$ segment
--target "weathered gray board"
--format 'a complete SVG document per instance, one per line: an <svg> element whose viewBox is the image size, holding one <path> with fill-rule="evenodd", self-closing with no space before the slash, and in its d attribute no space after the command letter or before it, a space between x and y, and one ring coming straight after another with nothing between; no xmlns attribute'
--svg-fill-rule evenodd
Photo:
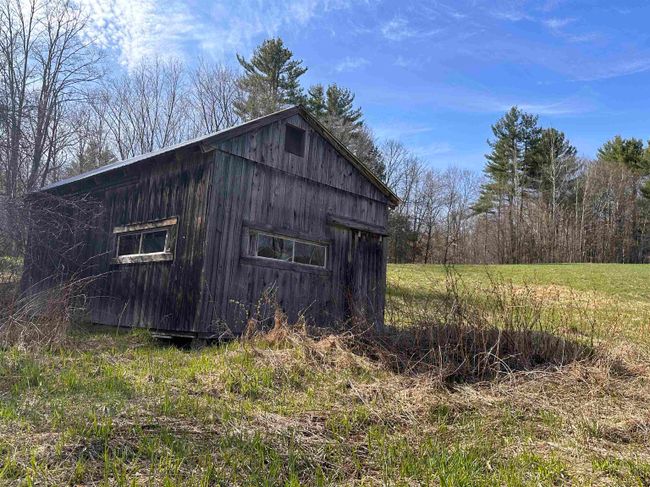
<svg viewBox="0 0 650 487"><path fill-rule="evenodd" d="M220 332L225 322L235 333L241 331L249 312L267 287L275 287L278 301L293 320L301 312L320 324L346 319L355 313L365 315L379 326L383 323L386 260L385 243L389 197L336 149L299 111L293 110L268 122L252 124L250 130L233 131L233 137L221 137L199 150L195 144L112 172L55 189L57 195L90 194L105 207L96 229L72 237L68 244L81 249L77 260L94 262L90 274L100 276L94 284L89 305L93 321L111 325L148 327L160 331L206 335ZM173 261L115 265L115 226L178 217ZM255 229L327 244L328 250L326 269L253 257L248 254L248 231ZM44 245L32 245L25 264L32 284L46 276L51 259ZM307 130L305 158L284 151L285 124L289 123Z"/></svg>

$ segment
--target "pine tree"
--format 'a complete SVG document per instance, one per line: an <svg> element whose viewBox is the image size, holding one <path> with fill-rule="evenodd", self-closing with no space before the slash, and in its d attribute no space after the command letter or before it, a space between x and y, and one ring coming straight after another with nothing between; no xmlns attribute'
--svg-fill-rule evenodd
<svg viewBox="0 0 650 487"><path fill-rule="evenodd" d="M650 199L650 140L645 148L642 140L634 138L625 139L618 135L606 142L598 151L598 159L602 161L622 163L636 175L640 179L639 184L640 193L645 199Z"/></svg>
<svg viewBox="0 0 650 487"><path fill-rule="evenodd" d="M320 83L309 88L306 102L306 106L314 116L315 116L344 143L351 141L362 130L363 124L362 115L362 109L354 107L354 94L348 89L341 87L336 84L331 84L325 89Z"/></svg>
<svg viewBox="0 0 650 487"><path fill-rule="evenodd" d="M355 95L348 89L331 83L326 90L320 83L309 88L306 106L314 116L318 118L341 142L381 179L385 178L385 169L380 152L372 134L363 121L363 114L361 108L355 108L354 103Z"/></svg>
<svg viewBox="0 0 650 487"><path fill-rule="evenodd" d="M284 46L281 38L266 40L256 48L249 62L238 54L237 58L245 73L239 81L239 86L245 95L234 104L238 116L245 120L253 119L281 109L287 106L304 102L304 95L298 79L306 72L307 68L302 66L302 61L293 59L293 53Z"/></svg>
<svg viewBox="0 0 650 487"><path fill-rule="evenodd" d="M317 84L312 86L308 89L307 96L305 103L305 106L309 111L313 115L323 123L327 115L327 105L325 95L325 90L322 84Z"/></svg>
<svg viewBox="0 0 650 487"><path fill-rule="evenodd" d="M627 167L635 173L644 175L650 173L650 145L644 150L643 140L633 138L625 139L618 135L611 140L606 142L598 151L598 159L602 161L623 163Z"/></svg>
<svg viewBox="0 0 650 487"><path fill-rule="evenodd" d="M598 159L602 161L620 163L626 166L634 175L636 179L633 190L635 204L632 216L632 224L635 230L634 237L636 242L639 262L650 249L650 240L645 232L640 229L644 226L640 222L650 222L650 141L645 149L642 139L633 138L625 139L618 135L606 142L598 151Z"/></svg>
<svg viewBox="0 0 650 487"><path fill-rule="evenodd" d="M523 112L514 106L491 128L495 139L487 141L492 149L491 153L486 155L487 163L484 171L489 181L483 186L482 198L483 206L494 207L500 199L506 198L511 205L531 184L530 176L531 172L530 168L534 166L533 160L534 150L541 136L541 129L537 126L538 117ZM488 200L491 204L487 204Z"/></svg>
<svg viewBox="0 0 650 487"><path fill-rule="evenodd" d="M532 188L538 191L543 198L551 204L555 204L565 197L570 189L571 183L575 180L578 169L577 150L569 141L564 133L553 128L542 129L541 135L534 148L526 168L527 176Z"/></svg>
<svg viewBox="0 0 650 487"><path fill-rule="evenodd" d="M331 118L333 123L339 123L348 129L353 131L360 130L363 125L362 116L362 110L359 108L354 108L354 103L355 95L349 89L341 87L336 84L332 84L328 86L326 93L326 106L327 116Z"/></svg>
<svg viewBox="0 0 650 487"><path fill-rule="evenodd" d="M508 252L502 254L501 259L519 263L520 245L519 231L523 218L523 200L532 184L527 170L532 164L531 159L541 134L541 130L538 125L538 117L524 112L513 106L492 128L494 138L487 142L492 149L491 153L486 155L487 163L484 171L488 180L483 186L479 204L475 209L485 212L495 210L499 221L504 214L507 218L507 225L509 245ZM506 242L500 240L505 239L501 223L499 226L499 251L504 251Z"/></svg>

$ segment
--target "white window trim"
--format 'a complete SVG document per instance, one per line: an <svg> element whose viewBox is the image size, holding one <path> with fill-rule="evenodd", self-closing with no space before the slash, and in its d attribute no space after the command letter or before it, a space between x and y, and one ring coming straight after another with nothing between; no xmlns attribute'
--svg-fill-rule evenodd
<svg viewBox="0 0 650 487"><path fill-rule="evenodd" d="M171 218L131 224L120 226L115 227L113 231L114 234L148 230L151 229L159 229L167 227L172 227L178 223L178 217L171 217Z"/></svg>
<svg viewBox="0 0 650 487"><path fill-rule="evenodd" d="M116 253L115 258L151 255L157 255L169 253L169 249L170 227L163 227L149 230L141 231L124 232L117 235ZM143 252L142 249L144 235L151 233L161 232L165 231L165 237L164 250L159 252ZM139 244L137 253L119 255L119 245L121 237L127 237L137 235L139 236Z"/></svg>
<svg viewBox="0 0 650 487"><path fill-rule="evenodd" d="M249 235L253 234L256 236L255 241L255 249L249 249L249 255L254 258L277 262L284 262L284 263L321 269L327 269L328 261L328 246L316 242L303 239L285 236L280 234L276 234L263 231L251 230ZM266 257L257 255L258 249L257 250L258 242L257 237L259 235L291 241L293 242L291 260L286 260L269 257ZM324 248L324 265L306 264L308 263L295 262L295 243L297 242Z"/></svg>
<svg viewBox="0 0 650 487"><path fill-rule="evenodd" d="M178 217L148 222L131 224L122 226L115 227L113 232L116 236L113 263L118 264L127 264L151 262L160 262L173 260L174 256L174 237L171 233L178 222ZM162 231L166 232L165 239L164 250L160 252L153 252L143 253L142 250L144 235ZM119 255L119 248L120 238L133 235L139 235L138 253L132 254Z"/></svg>

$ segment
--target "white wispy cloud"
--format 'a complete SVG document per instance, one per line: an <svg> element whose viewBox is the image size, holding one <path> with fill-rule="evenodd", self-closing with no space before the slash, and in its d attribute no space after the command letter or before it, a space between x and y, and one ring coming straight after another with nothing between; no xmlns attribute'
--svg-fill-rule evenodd
<svg viewBox="0 0 650 487"><path fill-rule="evenodd" d="M361 57L351 57L347 56L342 61L335 65L334 70L337 72L352 71L370 64L370 61L365 58Z"/></svg>
<svg viewBox="0 0 650 487"><path fill-rule="evenodd" d="M402 139L413 136L430 132L434 130L434 127L427 125L417 124L396 120L391 123L379 122L373 126L374 131L377 136L382 139Z"/></svg>
<svg viewBox="0 0 650 487"><path fill-rule="evenodd" d="M547 27L553 30L561 29L567 26L576 20L573 18L550 18L542 21L542 23Z"/></svg>
<svg viewBox="0 0 650 487"><path fill-rule="evenodd" d="M434 13L433 14L445 16L453 19L460 20L468 18L468 13L464 12L457 8L455 3L450 4L446 4L442 2L438 1L432 2L426 2L421 6L418 7L418 11L427 12L430 14Z"/></svg>
<svg viewBox="0 0 650 487"><path fill-rule="evenodd" d="M544 103L530 103L510 104L506 103L501 105L501 111L506 111L514 105L517 105L521 110L538 115L552 116L571 115L584 112L586 108L584 105L573 100L561 100L556 102Z"/></svg>
<svg viewBox="0 0 650 487"><path fill-rule="evenodd" d="M409 26L409 22L403 18L396 17L383 25L381 31L384 37L390 40L398 41L408 37L412 37L416 35L416 31Z"/></svg>
<svg viewBox="0 0 650 487"><path fill-rule="evenodd" d="M410 69L419 67L423 64L420 60L399 55L394 61L393 64L398 67Z"/></svg>
<svg viewBox="0 0 650 487"><path fill-rule="evenodd" d="M458 101L461 106L469 111L491 113L502 113L507 111L513 106L517 106L524 111L543 116L567 116L590 112L593 108L591 104L581 98L571 97L557 100L541 101L533 100L523 97L519 98L511 97L506 97L502 98L481 94L477 94L473 97L470 93L466 98Z"/></svg>
<svg viewBox="0 0 650 487"><path fill-rule="evenodd" d="M483 4L487 9L488 13L493 17L502 20L506 20L512 22L519 22L525 20L532 20L531 9L524 0L492 0L488 2L483 2Z"/></svg>
<svg viewBox="0 0 650 487"><path fill-rule="evenodd" d="M410 21L403 17L397 16L382 25L380 29L383 36L385 38L392 41L401 41L410 38L422 38L431 36L441 32L441 29L429 29L425 30L414 27Z"/></svg>
<svg viewBox="0 0 650 487"><path fill-rule="evenodd" d="M570 34L565 37L569 42L576 43L582 43L595 42L603 39L602 35L596 32L586 32L588 33L576 34Z"/></svg>
<svg viewBox="0 0 650 487"><path fill-rule="evenodd" d="M526 13L522 11L512 10L496 10L491 13L496 18L513 22L519 22L523 20L530 20L531 16Z"/></svg>
<svg viewBox="0 0 650 487"><path fill-rule="evenodd" d="M426 143L422 145L417 145L413 148L418 156L423 157L429 158L433 156L437 156L449 154L453 151L451 144L445 142L431 141L433 142Z"/></svg>
<svg viewBox="0 0 650 487"><path fill-rule="evenodd" d="M306 25L317 16L332 10L346 8L360 0L305 0L298 2L287 0L260 0L253 2L230 0L207 5L203 11L196 3L179 0L78 0L79 4L89 13L89 22L87 33L102 47L114 50L120 63L130 69L151 56L172 57L181 57L197 49L200 53L217 58L231 56L233 52L248 52L262 36L276 35L285 27L298 27Z"/></svg>
<svg viewBox="0 0 650 487"><path fill-rule="evenodd" d="M578 43L595 42L601 39L602 35L596 32L581 32L583 33L571 32L567 27L576 22L576 18L550 18L541 21L542 24L550 30L552 34L565 40L572 43Z"/></svg>
<svg viewBox="0 0 650 487"><path fill-rule="evenodd" d="M540 13L549 14L562 4L566 0L550 0L543 2L539 0L479 0L478 4L484 6L492 17L512 22L529 21L536 21Z"/></svg>
<svg viewBox="0 0 650 487"><path fill-rule="evenodd" d="M517 97L504 95L497 95L480 91L460 90L457 94L458 108L465 109L472 112L497 113L504 113L513 106L517 106L524 111L543 116L567 116L590 112L594 109L592 103L579 93L572 96L556 99L541 99L536 96L521 96Z"/></svg>
<svg viewBox="0 0 650 487"><path fill-rule="evenodd" d="M522 109L539 115L554 116L567 116L590 112L594 110L594 103L589 97L589 91L579 91L572 95L560 98L544 97L533 95L512 96L505 93L498 94L490 90L475 89L459 86L453 86L443 83L436 83L428 86L426 90L393 91L388 93L369 90L365 92L366 98L376 102L400 104L408 109L424 109L433 110L450 109L454 111L471 113L502 114L513 106L518 106ZM406 135L406 127L384 125L385 130L398 135L402 131ZM406 126L412 129L416 127Z"/></svg>
<svg viewBox="0 0 650 487"><path fill-rule="evenodd" d="M540 7L541 10L547 12L551 11L555 9L562 4L566 2L566 0L545 0Z"/></svg>
<svg viewBox="0 0 650 487"><path fill-rule="evenodd" d="M650 71L650 58L646 57L642 58L618 62L614 62L608 65L603 65L601 62L598 67L593 67L589 70L585 69L583 73L578 72L576 76L576 81L595 81L614 78L622 76L626 76L640 73Z"/></svg>

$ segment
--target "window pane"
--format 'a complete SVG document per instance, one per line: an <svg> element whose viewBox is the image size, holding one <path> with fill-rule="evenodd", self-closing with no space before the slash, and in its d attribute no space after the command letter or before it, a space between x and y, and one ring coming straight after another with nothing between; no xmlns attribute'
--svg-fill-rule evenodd
<svg viewBox="0 0 650 487"><path fill-rule="evenodd" d="M287 261L291 261L293 253L293 241L276 237L272 237L264 234L258 234L257 247L257 256L282 260Z"/></svg>
<svg viewBox="0 0 650 487"><path fill-rule="evenodd" d="M151 232L143 234L142 251L143 254L150 253L157 253L165 251L165 246L167 234L167 230L163 230L161 231Z"/></svg>
<svg viewBox="0 0 650 487"><path fill-rule="evenodd" d="M250 255L254 256L258 255L257 251L258 241L258 234L254 232L250 232L249 237L249 250L248 255Z"/></svg>
<svg viewBox="0 0 650 487"><path fill-rule="evenodd" d="M140 238L140 234L127 234L123 235L120 235L118 239L118 256L138 254L139 252Z"/></svg>
<svg viewBox="0 0 650 487"><path fill-rule="evenodd" d="M294 262L298 263L307 264L324 267L325 265L325 246L316 245L300 242L295 242L295 253Z"/></svg>

